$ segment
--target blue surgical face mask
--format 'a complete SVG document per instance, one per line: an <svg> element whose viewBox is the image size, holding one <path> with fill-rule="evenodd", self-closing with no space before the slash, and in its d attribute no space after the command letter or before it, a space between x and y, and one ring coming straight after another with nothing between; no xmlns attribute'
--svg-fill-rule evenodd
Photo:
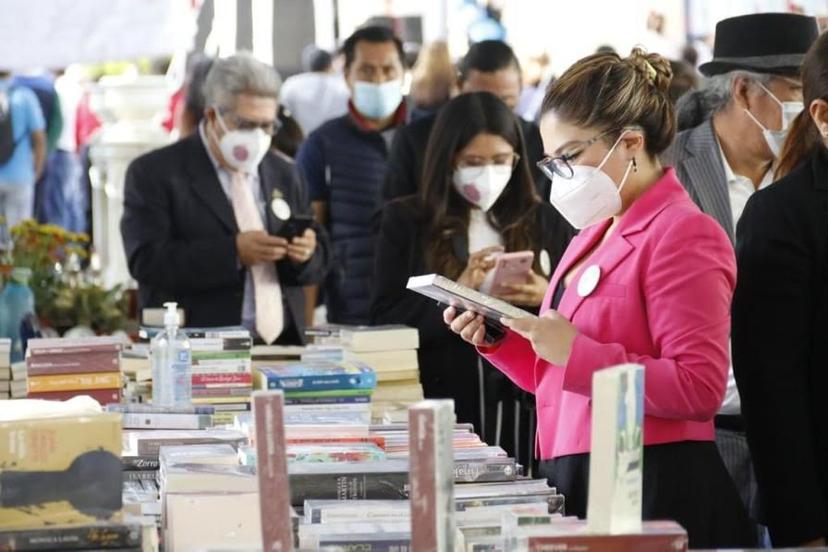
<svg viewBox="0 0 828 552"><path fill-rule="evenodd" d="M383 119L393 114L402 102L402 81L398 79L380 84L362 81L354 81L353 103L358 112L369 119Z"/></svg>

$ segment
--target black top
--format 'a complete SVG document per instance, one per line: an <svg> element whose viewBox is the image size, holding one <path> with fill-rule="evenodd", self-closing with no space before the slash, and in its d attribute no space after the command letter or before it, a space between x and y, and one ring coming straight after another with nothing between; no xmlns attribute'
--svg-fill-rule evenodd
<svg viewBox="0 0 828 552"><path fill-rule="evenodd" d="M828 535L828 402L825 397L828 390L828 159L824 149L777 183L753 195L747 204L737 230L738 281L733 303L732 338L734 370L741 397L743 413L766 523L775 547L793 546Z"/></svg>
<svg viewBox="0 0 828 552"><path fill-rule="evenodd" d="M551 308L557 310L559 306L564 294L566 290L566 286L564 282L564 278L562 276L556 287L551 303Z"/></svg>

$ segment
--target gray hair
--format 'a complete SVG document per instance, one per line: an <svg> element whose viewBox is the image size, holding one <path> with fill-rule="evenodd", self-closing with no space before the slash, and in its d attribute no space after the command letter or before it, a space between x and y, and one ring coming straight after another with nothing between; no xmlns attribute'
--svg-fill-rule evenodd
<svg viewBox="0 0 828 552"><path fill-rule="evenodd" d="M204 94L207 108L216 106L223 109L231 109L235 108L237 97L242 94L266 97L278 99L281 80L275 69L261 62L248 53L239 53L230 57L216 60L213 64L204 83Z"/></svg>
<svg viewBox="0 0 828 552"><path fill-rule="evenodd" d="M711 114L723 110L728 104L732 96L733 84L736 78L741 77L749 79L767 86L773 75L756 73L742 70L729 71L730 72L710 77L705 80L704 86L701 92L701 99L704 105L705 110Z"/></svg>

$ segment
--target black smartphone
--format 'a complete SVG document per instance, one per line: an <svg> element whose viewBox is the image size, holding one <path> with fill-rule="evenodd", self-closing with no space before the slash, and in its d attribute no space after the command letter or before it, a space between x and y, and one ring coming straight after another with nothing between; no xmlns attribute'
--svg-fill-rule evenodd
<svg viewBox="0 0 828 552"><path fill-rule="evenodd" d="M313 217L309 215L293 215L291 218L283 222L281 228L277 231L276 235L284 238L288 240L291 240L296 237L302 236L307 229L311 228L314 221Z"/></svg>

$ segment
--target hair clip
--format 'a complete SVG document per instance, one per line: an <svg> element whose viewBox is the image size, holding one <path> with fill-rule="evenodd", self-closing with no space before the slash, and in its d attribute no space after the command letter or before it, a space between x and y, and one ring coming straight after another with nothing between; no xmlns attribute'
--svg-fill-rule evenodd
<svg viewBox="0 0 828 552"><path fill-rule="evenodd" d="M657 71L650 62L650 61L645 59L646 67L648 68L648 72L650 80L654 82L656 81L658 73Z"/></svg>

